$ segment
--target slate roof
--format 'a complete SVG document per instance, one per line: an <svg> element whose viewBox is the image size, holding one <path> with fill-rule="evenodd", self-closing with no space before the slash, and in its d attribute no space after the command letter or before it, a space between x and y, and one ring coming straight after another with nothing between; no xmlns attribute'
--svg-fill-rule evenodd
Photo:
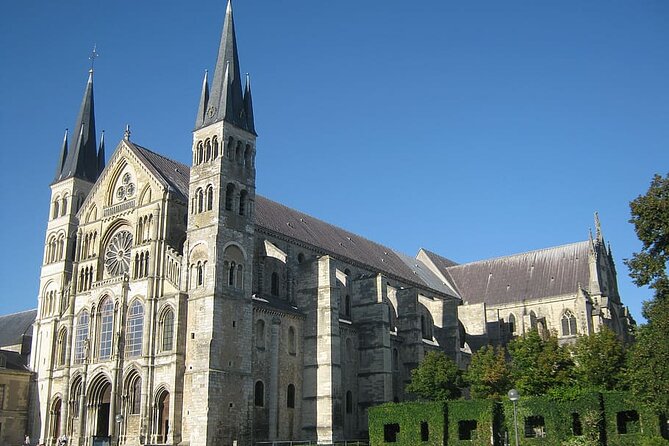
<svg viewBox="0 0 669 446"><path fill-rule="evenodd" d="M433 253L426 252L447 278L452 281L465 303L473 304L485 302L490 305L495 305L573 293L576 293L579 283L585 288L589 282L589 258L590 242L584 241L571 244L469 263L447 266L450 261Z"/></svg>
<svg viewBox="0 0 669 446"><path fill-rule="evenodd" d="M272 233L286 236L297 240L323 252L342 258L348 259L376 270L417 285L430 288L446 294L448 290L427 267L417 260L396 252L391 249L350 232L263 197L256 195L255 208L256 225Z"/></svg>
<svg viewBox="0 0 669 446"><path fill-rule="evenodd" d="M37 314L37 309L33 309L12 314L0 316L0 348L3 347L21 344L23 340L23 335L32 336L32 326Z"/></svg>
<svg viewBox="0 0 669 446"><path fill-rule="evenodd" d="M271 296L262 295L254 295L252 301L254 306L261 308L265 308L269 310L275 310L279 311L283 313L291 313L300 316L304 317L305 315L298 307L290 303L283 299Z"/></svg>
<svg viewBox="0 0 669 446"><path fill-rule="evenodd" d="M126 140L125 143L136 153L139 158L144 160L153 174L167 186L177 193L178 198L187 203L189 183L189 166L165 157L146 148L138 145L133 142Z"/></svg>
<svg viewBox="0 0 669 446"><path fill-rule="evenodd" d="M29 367L25 363L25 358L17 352L6 350L0 350L0 355L4 356L5 360L6 360L5 367L7 369L13 370L30 371Z"/></svg>

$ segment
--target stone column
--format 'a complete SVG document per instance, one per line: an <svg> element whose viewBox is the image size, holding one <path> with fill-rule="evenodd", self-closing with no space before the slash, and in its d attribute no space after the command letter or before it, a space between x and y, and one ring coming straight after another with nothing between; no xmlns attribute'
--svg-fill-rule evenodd
<svg viewBox="0 0 669 446"><path fill-rule="evenodd" d="M277 440L279 400L278 376L279 360L279 345L280 329L281 319L277 316L272 317L270 351L271 356L270 363L270 374L268 398L269 408L269 441Z"/></svg>

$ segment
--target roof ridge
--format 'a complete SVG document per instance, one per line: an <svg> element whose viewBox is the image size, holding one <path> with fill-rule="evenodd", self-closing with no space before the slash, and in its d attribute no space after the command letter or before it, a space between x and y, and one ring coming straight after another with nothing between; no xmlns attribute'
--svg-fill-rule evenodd
<svg viewBox="0 0 669 446"><path fill-rule="evenodd" d="M176 160L167 157L152 150L148 148L135 143L136 142L129 142L139 149L150 153L163 159L186 168L189 172L191 168L187 165Z"/></svg>
<svg viewBox="0 0 669 446"><path fill-rule="evenodd" d="M9 317L7 316L12 316L24 313L33 312L37 312L37 308L33 308L33 309L19 311L17 312L5 314L0 315L0 318Z"/></svg>
<svg viewBox="0 0 669 446"><path fill-rule="evenodd" d="M533 250L502 256L493 257L485 259L468 262L454 265L447 268L448 269L461 267L504 259L512 258L530 254L538 253L544 251L548 251L566 248L566 247L580 245L589 243L586 241L577 241L579 242L574 242L555 246L551 247L541 248Z"/></svg>

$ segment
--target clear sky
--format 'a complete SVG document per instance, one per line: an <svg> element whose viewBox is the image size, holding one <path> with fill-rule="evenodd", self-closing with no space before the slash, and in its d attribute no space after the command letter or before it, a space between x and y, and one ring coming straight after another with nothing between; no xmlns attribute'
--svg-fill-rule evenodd
<svg viewBox="0 0 669 446"><path fill-rule="evenodd" d="M242 73L251 72L257 132L257 192L410 255L423 246L461 263L584 240L593 224L593 211L599 211L605 239L612 244L622 298L637 319L650 291L635 289L621 260L640 248L629 220L628 202L646 191L653 174L669 172L669 4L666 0L460 1L430 0L403 2L388 0L236 0L234 8ZM111 155L129 122L133 141L187 164L190 159L191 137L204 69L213 70L225 8L224 0L182 1L74 0L65 2L5 1L0 7L0 119L2 175L0 181L2 243L0 314L36 307L51 182L65 128L73 128L89 69L88 56L95 42L100 55L95 64L95 102L98 130L106 129L107 155Z"/></svg>

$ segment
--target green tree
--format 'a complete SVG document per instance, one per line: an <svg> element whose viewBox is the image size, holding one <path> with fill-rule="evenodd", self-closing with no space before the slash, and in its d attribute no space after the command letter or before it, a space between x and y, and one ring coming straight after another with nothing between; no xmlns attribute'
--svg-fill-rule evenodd
<svg viewBox="0 0 669 446"><path fill-rule="evenodd" d="M426 354L418 367L412 370L411 375L411 382L406 386L406 391L417 395L424 400L443 401L455 399L460 397L462 384L461 373L456 363L442 352L432 351Z"/></svg>
<svg viewBox="0 0 669 446"><path fill-rule="evenodd" d="M581 387L591 387L600 390L620 390L623 382L623 371L625 367L626 356L624 346L613 331L606 327L602 327L601 331L587 336L583 336L578 339L572 350L575 364L574 373Z"/></svg>
<svg viewBox="0 0 669 446"><path fill-rule="evenodd" d="M472 355L470 364L465 375L465 380L471 387L471 394L472 398L486 398L499 399L505 396L507 392L511 387L510 380L510 369L505 357L505 350L501 347L495 348L489 345L483 347Z"/></svg>
<svg viewBox="0 0 669 446"><path fill-rule="evenodd" d="M669 173L665 179L659 175L655 175L646 194L638 197L630 203L632 217L630 221L634 226L637 235L642 244L642 251L634 253L632 259L626 259L625 264L630 268L630 275L638 286L648 286L655 289L658 297L665 296L669 293L669 280L667 276L667 263L669 259Z"/></svg>
<svg viewBox="0 0 669 446"><path fill-rule="evenodd" d="M667 275L667 264L669 260L669 173L666 177L655 175L646 194L638 197L630 203L632 217L630 221L634 225L636 234L642 243L642 250L625 261L630 270L630 275L638 286L648 286L655 290L654 299L644 303L643 315L648 322L637 330L636 342L629 352L627 374L630 387L639 399L665 412L669 404L669 282Z"/></svg>
<svg viewBox="0 0 669 446"><path fill-rule="evenodd" d="M662 411L666 412L669 407L669 298L657 298L649 302L645 302L643 313L648 322L637 330L636 341L629 352L628 359L627 376L631 389L637 397L648 405Z"/></svg>
<svg viewBox="0 0 669 446"><path fill-rule="evenodd" d="M522 395L545 395L551 388L565 387L573 384L573 362L568 348L560 346L556 336L552 334L546 338L542 338L536 330L532 330L521 337L515 339L509 344L508 348L511 359L511 375L514 386Z"/></svg>

